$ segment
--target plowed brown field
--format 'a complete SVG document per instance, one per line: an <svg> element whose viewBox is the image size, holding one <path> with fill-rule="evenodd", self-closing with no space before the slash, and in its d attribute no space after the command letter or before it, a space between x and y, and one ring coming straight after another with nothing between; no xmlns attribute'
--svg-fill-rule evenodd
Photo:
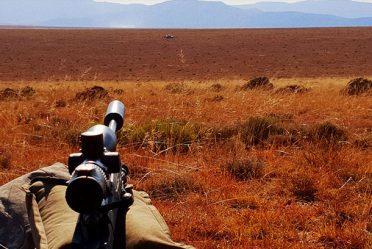
<svg viewBox="0 0 372 249"><path fill-rule="evenodd" d="M4 29L0 30L0 81L23 80L84 80L113 81L182 80L244 79L260 75L279 78L300 77L367 76L372 74L372 28L334 28L330 29L257 29L235 30L98 30ZM174 35L175 39L163 39L166 33Z"/></svg>

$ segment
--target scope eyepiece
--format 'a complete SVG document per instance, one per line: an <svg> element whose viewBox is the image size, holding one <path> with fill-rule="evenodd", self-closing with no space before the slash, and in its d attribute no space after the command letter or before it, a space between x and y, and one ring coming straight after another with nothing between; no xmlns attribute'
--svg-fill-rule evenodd
<svg viewBox="0 0 372 249"><path fill-rule="evenodd" d="M102 169L94 162L85 162L78 166L74 171L66 191L66 200L71 209L79 213L90 213L98 210L101 206L103 200L107 194L106 176Z"/></svg>

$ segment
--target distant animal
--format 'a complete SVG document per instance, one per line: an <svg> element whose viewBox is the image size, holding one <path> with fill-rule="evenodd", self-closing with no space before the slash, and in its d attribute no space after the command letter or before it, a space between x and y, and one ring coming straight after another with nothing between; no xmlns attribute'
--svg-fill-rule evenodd
<svg viewBox="0 0 372 249"><path fill-rule="evenodd" d="M170 34L167 34L163 37L166 39L174 39L175 37L174 36Z"/></svg>

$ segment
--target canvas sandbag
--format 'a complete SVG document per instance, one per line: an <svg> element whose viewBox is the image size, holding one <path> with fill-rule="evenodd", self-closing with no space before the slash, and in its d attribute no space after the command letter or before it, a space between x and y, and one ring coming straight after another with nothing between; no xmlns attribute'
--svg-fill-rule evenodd
<svg viewBox="0 0 372 249"><path fill-rule="evenodd" d="M34 179L40 177L45 178L66 180L70 178L66 165L59 163L55 163L54 165L42 168L17 178L1 186L0 187L0 248L23 249L30 249L35 248L34 246L29 219L25 203L26 199L26 193L24 186L28 187L29 183Z"/></svg>
<svg viewBox="0 0 372 249"><path fill-rule="evenodd" d="M52 165L30 173L16 179L0 187L0 248L22 249L41 248L68 248L72 238L76 223L78 214L71 210L67 205L65 198L65 194L66 188L65 183L70 177L66 165L59 163ZM170 237L170 232L164 220L156 208L152 205L149 197L145 192L133 191L134 195L134 203L130 208L126 217L127 241L127 249L155 249L159 248L166 249L192 249L193 247L173 242Z"/></svg>
<svg viewBox="0 0 372 249"><path fill-rule="evenodd" d="M27 192L27 207L30 218L30 223L34 241L37 248L44 249L69 248L75 229L79 214L70 209L65 199L65 193L67 186L60 184L53 179L35 181L31 184ZM134 197L134 203L129 209L126 218L126 237L128 249L168 249L193 248L179 243L175 243L171 238L169 229L160 213L152 204L148 194L144 192L133 191Z"/></svg>

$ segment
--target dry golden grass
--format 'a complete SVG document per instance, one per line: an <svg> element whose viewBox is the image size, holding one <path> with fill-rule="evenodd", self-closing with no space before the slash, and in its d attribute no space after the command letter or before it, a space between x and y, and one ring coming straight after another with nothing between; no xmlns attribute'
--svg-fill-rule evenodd
<svg viewBox="0 0 372 249"><path fill-rule="evenodd" d="M130 143L118 146L122 159L129 166L132 173L130 181L138 189L143 189L151 194L154 202L164 216L171 229L174 239L202 248L372 248L372 156L371 152L372 136L372 100L370 96L343 96L340 91L350 79L330 78L326 79L272 79L276 88L295 83L312 89L308 92L299 94L281 94L270 91L259 90L241 91L242 81L220 82L152 82L144 84L133 83L85 82L0 83L0 89L11 88L18 92L26 86L32 87L36 93L0 100L0 141L0 185L34 169L59 161L66 162L69 153L78 151L76 136L96 122L101 122L108 103L112 98L122 100L126 106L126 128L131 132L130 127L138 128ZM272 120L280 129L255 143L246 143L243 137L245 122L254 116L266 120ZM108 90L109 96L98 100L74 100L76 94L97 84ZM189 126L157 126L151 132L145 128L160 122L184 122ZM163 138L161 134L167 134L165 147L153 147ZM328 135L333 126L346 136ZM203 127L203 131L191 129L192 125ZM319 124L326 125L327 129L319 130ZM122 139L129 139L127 134L122 134ZM185 141L191 138L195 141Z"/></svg>

